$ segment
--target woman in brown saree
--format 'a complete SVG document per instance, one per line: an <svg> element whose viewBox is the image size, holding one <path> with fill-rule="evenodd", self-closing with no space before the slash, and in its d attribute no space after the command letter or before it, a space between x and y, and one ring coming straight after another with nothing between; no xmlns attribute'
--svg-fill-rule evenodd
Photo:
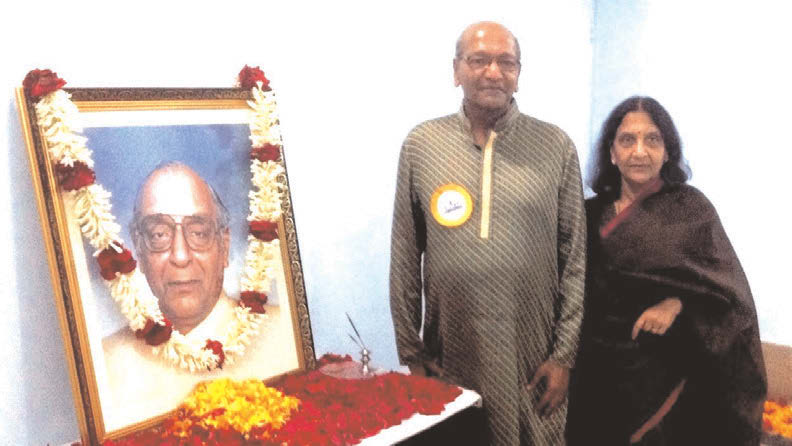
<svg viewBox="0 0 792 446"><path fill-rule="evenodd" d="M766 378L753 299L744 273L711 203L700 191L686 184L688 173L682 156L679 135L667 111L651 97L631 97L615 108L604 123L597 149L597 158L591 183L597 195L586 202L588 229L588 254L585 310L580 351L571 382L567 434L569 445L760 445L762 407L766 392Z"/></svg>

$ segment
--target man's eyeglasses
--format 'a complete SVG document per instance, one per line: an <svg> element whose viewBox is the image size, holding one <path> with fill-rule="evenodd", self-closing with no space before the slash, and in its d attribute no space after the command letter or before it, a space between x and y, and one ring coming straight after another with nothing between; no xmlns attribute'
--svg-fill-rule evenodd
<svg viewBox="0 0 792 446"><path fill-rule="evenodd" d="M170 249L176 234L176 227L181 225L184 238L191 251L205 251L212 247L219 229L218 225L215 219L197 215L185 216L180 216L164 214L154 214L142 218L137 225L137 231L143 239L147 249L152 252L163 252ZM178 224L176 218L181 220Z"/></svg>
<svg viewBox="0 0 792 446"><path fill-rule="evenodd" d="M515 58L508 56L502 56L496 57L485 55L472 55L464 58L464 60L472 70L477 71L489 67L494 60L502 73L513 73L517 72L520 66L520 62Z"/></svg>

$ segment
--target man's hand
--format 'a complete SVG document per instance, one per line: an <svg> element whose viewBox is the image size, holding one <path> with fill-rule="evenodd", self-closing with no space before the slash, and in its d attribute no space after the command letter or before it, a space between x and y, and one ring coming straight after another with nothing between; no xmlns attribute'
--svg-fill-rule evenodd
<svg viewBox="0 0 792 446"><path fill-rule="evenodd" d="M647 309L643 312L634 325L632 332L632 339L635 340L641 331L645 331L653 333L657 335L663 335L671 326L682 308L682 304L679 298L667 298Z"/></svg>
<svg viewBox="0 0 792 446"><path fill-rule="evenodd" d="M570 373L568 368L564 367L552 360L547 360L537 369L531 381L527 386L528 391L532 389L544 378L546 385L546 389L544 393L541 397L537 407L540 416L545 417L553 413L563 402L568 389Z"/></svg>

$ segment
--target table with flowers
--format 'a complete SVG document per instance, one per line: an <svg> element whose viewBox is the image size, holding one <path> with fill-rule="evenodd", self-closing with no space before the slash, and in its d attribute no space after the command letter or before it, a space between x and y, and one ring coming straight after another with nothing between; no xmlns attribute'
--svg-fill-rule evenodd
<svg viewBox="0 0 792 446"><path fill-rule="evenodd" d="M359 444L365 446L395 444L435 425L471 406L480 405L481 399L477 393L430 378L393 372L376 373L361 379L341 378L327 371L329 367L345 364L354 367L359 364L347 357L330 359L325 367L285 377L268 384L258 380L236 381L221 379L200 384L172 416L156 427L126 437L104 441L103 446L134 446L165 445L172 446L229 445L286 446L309 445L348 445Z"/></svg>

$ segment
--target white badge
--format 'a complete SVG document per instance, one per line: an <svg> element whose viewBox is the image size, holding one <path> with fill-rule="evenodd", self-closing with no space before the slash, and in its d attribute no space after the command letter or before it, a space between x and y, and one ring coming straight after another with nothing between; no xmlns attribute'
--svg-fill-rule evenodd
<svg viewBox="0 0 792 446"><path fill-rule="evenodd" d="M439 187L434 192L431 199L431 211L436 221L442 225L449 227L455 227L461 225L468 220L472 213L473 209L472 197L464 187L454 183L450 183Z"/></svg>

